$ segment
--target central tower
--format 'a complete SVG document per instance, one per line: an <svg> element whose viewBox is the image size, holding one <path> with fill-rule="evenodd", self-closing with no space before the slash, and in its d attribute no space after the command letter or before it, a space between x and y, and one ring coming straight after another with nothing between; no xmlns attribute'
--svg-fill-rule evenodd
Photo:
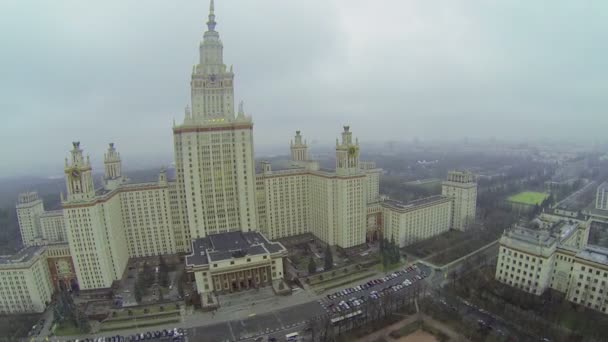
<svg viewBox="0 0 608 342"><path fill-rule="evenodd" d="M183 243L185 248L189 250L190 240L215 233L239 230L247 231L257 229L257 221L255 199L255 175L252 132L253 124L250 117L246 116L241 102L236 116L234 108L233 87L234 73L227 69L223 61L223 45L217 32L213 0L211 0L206 32L199 47L199 63L193 67L191 82L191 107L186 107L183 123L173 127L177 183L179 202L184 203L180 210L183 229Z"/></svg>
<svg viewBox="0 0 608 342"><path fill-rule="evenodd" d="M228 71L223 61L223 45L218 33L215 29L216 25L214 10L214 4L212 0L210 6L210 10L207 25L207 30L203 36L203 40L199 46L199 63L193 67L193 71L191 81L191 118L185 118L194 122L229 122L234 121L234 95L233 84L234 76L232 69Z"/></svg>

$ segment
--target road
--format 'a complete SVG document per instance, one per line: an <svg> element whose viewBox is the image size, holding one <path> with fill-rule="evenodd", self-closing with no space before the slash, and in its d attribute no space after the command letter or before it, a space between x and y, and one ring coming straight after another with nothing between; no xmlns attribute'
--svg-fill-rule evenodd
<svg viewBox="0 0 608 342"><path fill-rule="evenodd" d="M264 337L266 342L268 337L274 337L281 341L288 332L303 332L309 319L320 315L331 314L327 305L337 300L331 301L324 297L317 300L302 304L251 316L244 319L227 321L221 323L188 329L188 337L194 341L199 341L203 336L205 341L214 342L235 341L242 340L253 341L258 337ZM415 271L403 274L382 284L377 285L369 289L354 293L358 298L362 296L368 298L370 291L378 291L382 288L402 283L406 279L412 279L419 272ZM432 271L426 266L420 265L421 269L428 274ZM411 289L407 287L400 291L406 292ZM350 298L350 296L346 296L341 299ZM363 281L357 285L367 282ZM335 312L333 316L339 315Z"/></svg>
<svg viewBox="0 0 608 342"><path fill-rule="evenodd" d="M400 274L396 277L383 283L361 291L335 299L329 300L326 294L320 296L306 295L308 299L305 303L299 303L291 297L297 298L297 296L279 297L275 296L262 300L258 299L255 292L243 292L232 296L226 296L223 304L233 304L220 309L217 314L198 314L185 316L183 321L170 326L153 327L149 329L143 328L120 332L124 337L137 333L180 327L186 330L186 341L224 342L229 341L254 341L261 336L264 341L269 337L275 337L278 341L282 341L286 333L295 332L303 334L309 320L315 317L328 314L336 317L340 313L332 313L328 304L334 304L354 296L368 300L372 290L380 292L383 288L402 283L406 278L412 281L419 270ZM433 270L428 266L421 264L417 264L420 270L428 275L433 275ZM416 286L409 286L399 291L399 295L405 295ZM106 333L93 336L76 336L71 338L103 337L110 335ZM350 286L363 285L371 279L366 279ZM54 338L51 341L67 340ZM431 277L424 280L435 279ZM336 293L337 289L330 293Z"/></svg>

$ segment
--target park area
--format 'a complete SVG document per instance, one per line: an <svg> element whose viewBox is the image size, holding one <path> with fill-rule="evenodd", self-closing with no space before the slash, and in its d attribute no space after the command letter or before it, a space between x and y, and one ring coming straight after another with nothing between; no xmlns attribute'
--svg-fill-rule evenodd
<svg viewBox="0 0 608 342"><path fill-rule="evenodd" d="M549 197L549 194L541 192L527 191L521 192L506 198L510 202L528 205L533 206L542 204L543 201Z"/></svg>

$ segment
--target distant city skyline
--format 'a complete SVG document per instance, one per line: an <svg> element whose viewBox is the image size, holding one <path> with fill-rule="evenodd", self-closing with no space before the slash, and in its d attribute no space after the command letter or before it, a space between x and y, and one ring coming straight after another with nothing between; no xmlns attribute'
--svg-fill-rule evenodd
<svg viewBox="0 0 608 342"><path fill-rule="evenodd" d="M236 101L244 100L246 112L254 117L256 154L283 146L286 155L288 142L295 130L300 129L309 141L334 141L343 124L348 124L365 145L385 140L410 141L417 136L421 141L495 138L500 141L551 139L605 143L608 70L602 66L606 51L600 43L608 33L607 3L599 2L557 4L552 2L475 4L447 1L406 1L355 2L343 0L290 3L277 1L217 2L217 23L226 47L224 60L237 69ZM62 169L72 141L79 140L96 165L101 162L107 143L115 142L129 163L150 163L158 158L160 166L173 152L172 121L181 119L189 98L190 66L197 62L198 44L205 29L207 1L191 1L179 4L154 1L143 7L137 2L112 1L100 3L55 2L31 4L15 1L0 3L0 36L5 44L0 60L7 72L0 81L3 124L0 130L0 142L5 148L0 176L53 174Z"/></svg>

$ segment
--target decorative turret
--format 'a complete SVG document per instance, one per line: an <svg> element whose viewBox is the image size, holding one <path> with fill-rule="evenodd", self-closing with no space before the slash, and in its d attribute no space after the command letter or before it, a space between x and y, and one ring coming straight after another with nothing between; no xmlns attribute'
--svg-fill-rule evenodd
<svg viewBox="0 0 608 342"><path fill-rule="evenodd" d="M78 200L85 200L93 198L95 194L92 174L92 170L89 157L87 156L86 161L83 157L82 149L80 149L80 142L73 142L73 148L71 151L71 160L66 159L66 165L64 170L66 179L67 191L67 201Z"/></svg>
<svg viewBox="0 0 608 342"><path fill-rule="evenodd" d="M352 133L349 126L343 126L344 129L342 133L342 139L341 143L336 140L336 172L342 175L358 173L359 168L359 157L360 153L358 139L354 144L352 140Z"/></svg>
<svg viewBox="0 0 608 342"><path fill-rule="evenodd" d="M308 161L309 158L306 141L303 142L301 133L298 129L294 138L290 143L291 155L292 161Z"/></svg>
<svg viewBox="0 0 608 342"><path fill-rule="evenodd" d="M237 119L242 120L240 119L245 119L244 104L244 102L242 101L240 101L238 109L238 112Z"/></svg>
<svg viewBox="0 0 608 342"><path fill-rule="evenodd" d="M216 24L214 10L214 1L211 0L207 24L207 31L204 33L203 40L200 45L200 65L204 66L207 74L217 74L225 71L226 67L223 63L223 45L219 37L219 33L215 30Z"/></svg>
<svg viewBox="0 0 608 342"><path fill-rule="evenodd" d="M118 153L113 143L109 143L109 147L107 152L104 156L104 166L105 170L104 177L105 180L115 179L121 177L121 164L120 153Z"/></svg>
<svg viewBox="0 0 608 342"><path fill-rule="evenodd" d="M103 182L104 182L104 188L107 190L114 190L120 185L127 182L127 179L122 175L121 158L115 147L114 143L109 143L108 151L104 155L104 166L105 170Z"/></svg>
<svg viewBox="0 0 608 342"><path fill-rule="evenodd" d="M158 181L159 185L167 185L167 172L165 167L163 166L160 171L159 174Z"/></svg>

